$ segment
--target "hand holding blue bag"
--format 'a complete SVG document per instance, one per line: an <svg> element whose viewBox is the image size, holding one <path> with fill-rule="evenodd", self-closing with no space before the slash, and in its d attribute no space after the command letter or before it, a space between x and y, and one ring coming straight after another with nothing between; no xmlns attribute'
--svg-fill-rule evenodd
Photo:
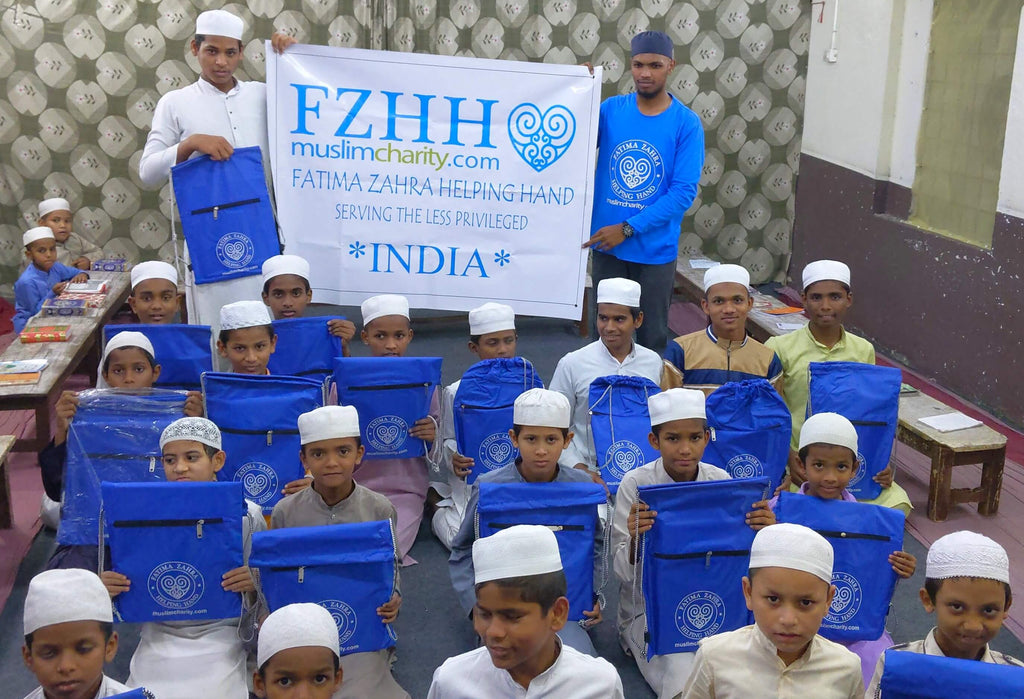
<svg viewBox="0 0 1024 699"><path fill-rule="evenodd" d="M248 513L240 483L102 483L104 523L109 538L112 568L133 582L130 590L115 597L115 606L123 622L195 621L236 618L241 613L241 596L220 587L223 574L243 565L243 519Z"/></svg>
<svg viewBox="0 0 1024 699"><path fill-rule="evenodd" d="M660 388L648 378L633 376L613 375L597 378L590 384L589 399L590 426L594 441L597 465L608 488L614 494L626 473L656 459L660 454L650 445L648 437L651 427L647 399L660 392Z"/></svg>
<svg viewBox="0 0 1024 699"><path fill-rule="evenodd" d="M127 331L141 332L152 343L160 373L153 385L162 388L188 390L200 390L200 378L202 374L213 370L212 334L210 326L177 324L127 324L123 325L107 325L103 327L104 343L117 334Z"/></svg>
<svg viewBox="0 0 1024 699"><path fill-rule="evenodd" d="M344 319L339 316L310 316L312 317L286 318L273 321L274 332L277 336L277 343L268 363L268 368L273 375L304 376L313 377L322 381L332 375L335 358L341 357L343 351L341 339L330 332L328 322L333 319Z"/></svg>
<svg viewBox="0 0 1024 699"><path fill-rule="evenodd" d="M935 656L891 649L885 651L884 670L880 683L880 695L882 699L967 699L975 697L1024 697L1024 668L941 656Z"/></svg>

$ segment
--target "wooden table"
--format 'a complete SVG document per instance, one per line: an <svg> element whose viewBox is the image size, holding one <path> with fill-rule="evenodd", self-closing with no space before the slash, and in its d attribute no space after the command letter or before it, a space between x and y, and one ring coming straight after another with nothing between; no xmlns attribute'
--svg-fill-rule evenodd
<svg viewBox="0 0 1024 699"><path fill-rule="evenodd" d="M939 523L947 519L950 504L978 502L978 512L983 515L995 515L998 511L1007 440L1005 436L985 425L942 433L920 422L920 418L950 413L952 408L922 393L901 394L897 439L931 458L931 470L927 511L928 518ZM981 485L974 488L951 488L952 467L982 463Z"/></svg>
<svg viewBox="0 0 1024 699"><path fill-rule="evenodd" d="M10 529L13 525L12 503L10 489L10 474L7 459L14 446L16 439L13 435L0 435L0 529Z"/></svg>
<svg viewBox="0 0 1024 699"><path fill-rule="evenodd" d="M38 383L29 385L0 386L0 410L34 410L36 414L36 439L18 439L13 446L14 451L39 451L48 444L50 437L50 422L49 407L69 376L75 372L87 357L98 359L101 329L125 302L130 290L130 274L126 272L108 272L94 271L90 273L90 279L106 279L109 283L105 306L92 316L53 317L33 316L26 327L66 324L71 326L71 338L66 342L22 343L17 338L0 356L0 361L46 358L48 363Z"/></svg>

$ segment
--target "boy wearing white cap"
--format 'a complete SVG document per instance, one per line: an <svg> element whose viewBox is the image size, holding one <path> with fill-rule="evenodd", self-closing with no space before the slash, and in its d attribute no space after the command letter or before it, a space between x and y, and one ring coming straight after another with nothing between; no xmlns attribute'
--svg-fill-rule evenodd
<svg viewBox="0 0 1024 699"><path fill-rule="evenodd" d="M574 436L570 430L570 407L566 398L560 393L535 387L523 393L514 402L514 426L509 432L510 439L521 454L514 463L478 476L476 483L527 483L590 482L591 478L585 471L559 465L559 457ZM474 609L474 549L477 533L475 523L480 489L474 484L461 526L452 542L449 569L453 585L460 604L468 615ZM586 630L602 620L600 605L595 601L594 609L583 613L588 618L582 627L578 624L566 624L559 632L560 639L582 653L597 655L591 640ZM603 534L599 526L594 549L600 552L603 542Z"/></svg>
<svg viewBox="0 0 1024 699"><path fill-rule="evenodd" d="M222 307L220 313L220 329L217 342L218 354L229 361L233 373L253 375L269 375L268 365L270 356L274 351L277 339L267 307L260 301L238 301Z"/></svg>
<svg viewBox="0 0 1024 699"><path fill-rule="evenodd" d="M836 592L831 582L834 555L832 547L824 537L803 525L784 523L763 528L756 534L751 547L749 574L741 579L747 606L753 613L755 624L701 640L693 670L679 699L732 699L800 697L819 699L860 699L864 691L859 660L854 653L816 634Z"/></svg>
<svg viewBox="0 0 1024 699"><path fill-rule="evenodd" d="M675 388L650 396L648 403L652 426L648 441L662 454L659 458L627 473L623 478L616 496L612 538L613 568L620 582L618 628L620 644L632 654L644 678L661 699L670 699L681 691L693 666L695 653L677 653L645 659L643 637L646 627L646 613L642 599L634 609L632 592L636 575L636 552L638 538L654 526L657 513L637 499L639 487L658 484L723 480L731 478L727 471L700 461L710 436L706 421L705 398L701 391ZM766 501L754 503L746 518L747 524L756 530L775 523L775 518Z"/></svg>
<svg viewBox="0 0 1024 699"><path fill-rule="evenodd" d="M1009 561L1005 549L992 539L971 531L957 531L937 539L928 550L924 586L918 593L926 612L936 614L936 625L924 639L894 646L895 650L1024 667L1024 663L1012 656L992 650L988 645L998 633L1007 617L1012 600L1009 578ZM884 654L879 659L866 694L867 699L876 699L880 694L879 684L884 670Z"/></svg>
<svg viewBox="0 0 1024 699"><path fill-rule="evenodd" d="M462 524L470 494L470 486L465 482L474 464L473 458L458 453L454 424L454 399L461 383L461 379L445 387L442 393L441 429L443 450L440 468L446 480L442 482L432 482L431 486L437 493L439 497L431 523L434 534L446 548L450 549L454 538ZM514 310L508 305L490 302L469 311L470 336L467 348L481 361L499 358L512 358L516 356L517 337Z"/></svg>
<svg viewBox="0 0 1024 699"><path fill-rule="evenodd" d="M25 642L22 651L24 663L40 682L40 687L28 694L24 699L99 699L118 695L131 689L103 675L103 666L114 659L118 646L118 636L113 630L113 612L110 598L98 576L93 571L77 570L45 570L30 581L24 607L24 628Z"/></svg>
<svg viewBox="0 0 1024 699"><path fill-rule="evenodd" d="M156 260L142 262L132 267L130 275L131 283L131 291L127 301L141 324L167 324L174 323L179 310L180 300L177 271L171 264Z"/></svg>
<svg viewBox="0 0 1024 699"><path fill-rule="evenodd" d="M69 281L78 282L86 281L89 275L85 272L62 264L57 261L56 241L52 230L47 226L38 226L23 233L23 244L25 248L25 256L30 263L14 283L15 303L16 312L13 318L14 330L17 334L24 328L29 318L38 313L44 301L61 294Z"/></svg>
<svg viewBox="0 0 1024 699"><path fill-rule="evenodd" d="M103 252L98 246L72 231L73 216L69 202L63 198L56 197L41 201L38 206L38 225L49 227L53 232L57 247L57 261L68 266L88 271L95 261L101 259Z"/></svg>
<svg viewBox="0 0 1024 699"><path fill-rule="evenodd" d="M283 699L300 696L306 699L330 699L341 684L343 676L340 664L338 629L330 613L323 607L310 603L298 603L284 606L270 614L264 621L259 630L256 671L253 678L254 693L261 699Z"/></svg>
<svg viewBox="0 0 1024 699"><path fill-rule="evenodd" d="M593 436L590 429L589 392L591 383L599 377L611 375L640 376L659 384L661 378L662 360L656 352L633 341L634 332L643 324L643 313L640 309L641 288L639 283L623 278L602 279L597 288L597 328L600 339L562 357L557 364L549 388L566 396L570 403L572 414L571 430L576 435L559 460L564 466L589 470L595 480L600 481Z"/></svg>
<svg viewBox="0 0 1024 699"><path fill-rule="evenodd" d="M434 673L427 699L468 699L530 696L539 699L619 699L624 696L620 678L612 665L603 659L582 654L559 639L558 633L566 625L569 611L566 581L555 536L548 528L535 525L516 525L473 543L474 594L473 625L484 646L447 660Z"/></svg>
<svg viewBox="0 0 1024 699"><path fill-rule="evenodd" d="M783 368L783 397L791 413L793 424L789 465L789 474L794 484L799 485L804 478L801 462L797 455L801 429L805 419L809 388L808 375L810 362L844 361L875 364L875 351L870 342L844 330L843 319L853 303L850 269L845 263L831 260L819 260L810 263L804 268L802 277L803 287L802 297L809 323L804 328L782 335L769 338L766 345L777 353ZM912 507L905 489L893 482L893 471L891 465L874 476L873 480L881 485L883 489L879 497L868 502L901 510L908 516Z"/></svg>
<svg viewBox="0 0 1024 699"><path fill-rule="evenodd" d="M387 497L395 507L398 520L396 534L403 565L416 563L408 554L415 541L423 516L428 487L428 470L440 461L440 444L435 440L440 418L439 391L432 394L428 415L415 421L409 431L410 436L431 444L425 457L374 460L371 465L356 469L356 474L363 485ZM375 357L403 357L413 338L408 300L401 295L385 294L369 298L361 304L362 327L361 338Z"/></svg>
<svg viewBox="0 0 1024 699"><path fill-rule="evenodd" d="M312 486L284 498L275 505L270 522L272 529L390 520L393 528L397 526L397 511L387 498L355 482L351 476L361 461L365 449L361 443L358 414L353 406L325 406L300 415L298 419L301 446L299 455L304 468L312 475ZM408 695L395 681L390 671L395 649L390 648L372 652L349 654L340 659L345 678L338 699L407 699ZM401 595L397 591L390 601L377 609L385 623L392 623L397 618L401 603Z"/></svg>
<svg viewBox="0 0 1024 699"><path fill-rule="evenodd" d="M262 300L270 309L274 320L302 317L307 306L312 300L312 290L310 286L310 267L308 262L300 256L283 254L268 258L262 265L262 277L263 283ZM349 343L355 335L355 325L349 319L333 318L327 321L329 332L340 339L342 343L343 356L350 356Z"/></svg>
<svg viewBox="0 0 1024 699"><path fill-rule="evenodd" d="M709 319L706 329L678 337L668 343L664 358L679 371L683 385L702 390L707 395L725 383L761 378L766 379L781 393L783 368L775 352L747 334L745 323L753 302L749 289L749 273L744 267L733 264L721 264L706 270L704 278L704 296L700 306Z"/></svg>

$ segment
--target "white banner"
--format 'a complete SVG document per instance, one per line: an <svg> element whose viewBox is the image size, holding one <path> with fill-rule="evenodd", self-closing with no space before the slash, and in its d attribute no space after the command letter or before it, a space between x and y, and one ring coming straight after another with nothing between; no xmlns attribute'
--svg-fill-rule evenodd
<svg viewBox="0 0 1024 699"><path fill-rule="evenodd" d="M521 314L580 319L587 254L579 248L589 237L601 77L582 67L298 45L279 55L267 48L268 124L278 216L288 251L310 260L315 302L356 305L373 294L394 293L406 295L414 308L468 310L487 301L507 302Z"/></svg>

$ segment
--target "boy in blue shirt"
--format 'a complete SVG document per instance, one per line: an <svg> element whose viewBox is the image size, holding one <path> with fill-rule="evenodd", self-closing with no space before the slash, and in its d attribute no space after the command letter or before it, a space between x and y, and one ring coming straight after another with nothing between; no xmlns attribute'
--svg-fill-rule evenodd
<svg viewBox="0 0 1024 699"><path fill-rule="evenodd" d="M23 233L23 244L25 248L25 255L31 263L14 284L16 312L13 321L15 332L21 332L30 317L39 312L44 301L62 293L68 281L85 282L89 274L57 262L56 240L53 231L47 226L38 226Z"/></svg>

